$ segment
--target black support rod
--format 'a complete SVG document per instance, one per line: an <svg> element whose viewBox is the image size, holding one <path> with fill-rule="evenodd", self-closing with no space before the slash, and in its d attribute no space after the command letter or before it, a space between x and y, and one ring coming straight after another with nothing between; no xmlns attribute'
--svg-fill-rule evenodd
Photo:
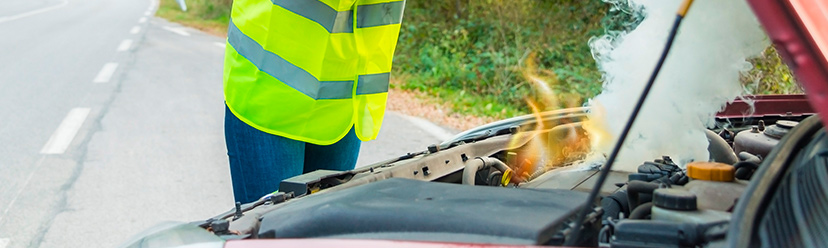
<svg viewBox="0 0 828 248"><path fill-rule="evenodd" d="M679 26L682 20L686 14L693 0L684 0L678 11L667 40L666 44L656 66L640 96L625 126L606 163L601 170L599 177L594 187L591 191L583 208L578 215L570 234L566 239L565 246L573 246L577 244L581 231L580 231L587 216L592 210L593 203L597 197L620 151L622 146L636 119L661 69L671 48Z"/></svg>

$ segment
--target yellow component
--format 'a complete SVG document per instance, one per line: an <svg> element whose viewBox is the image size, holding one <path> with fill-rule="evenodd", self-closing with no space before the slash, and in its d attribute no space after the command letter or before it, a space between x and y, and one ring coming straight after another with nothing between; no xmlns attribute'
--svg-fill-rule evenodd
<svg viewBox="0 0 828 248"><path fill-rule="evenodd" d="M504 187L508 185L511 179L513 172L511 169L508 169L503 173L501 183Z"/></svg>
<svg viewBox="0 0 828 248"><path fill-rule="evenodd" d="M698 180L729 182L734 180L734 167L730 165L722 163L712 162L692 162L687 165L687 173L688 177Z"/></svg>
<svg viewBox="0 0 828 248"><path fill-rule="evenodd" d="M682 17L684 17L692 4L693 0L684 0L682 4L679 9L677 14Z"/></svg>

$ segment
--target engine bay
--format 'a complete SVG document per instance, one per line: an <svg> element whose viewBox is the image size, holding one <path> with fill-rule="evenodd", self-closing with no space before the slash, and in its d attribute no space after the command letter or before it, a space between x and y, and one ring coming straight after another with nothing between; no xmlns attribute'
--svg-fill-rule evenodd
<svg viewBox="0 0 828 248"><path fill-rule="evenodd" d="M253 203L237 204L235 208L213 218L192 223L226 240L241 239L328 238L396 240L523 245L561 245L629 247L691 247L722 242L736 208L767 157L765 145L772 144L771 149L779 149L780 140L809 115L787 113L745 118L720 117L716 128L708 130L710 160L680 165L667 156L640 163L634 172L613 170L599 190L599 199L586 206L587 193L594 189L601 163L590 162L584 144L588 139L582 127L588 108L573 108L508 119L465 132L446 142L429 146L426 150L350 171L318 171L283 180L279 192L265 196ZM589 213L581 225L574 225L577 212L587 208ZM533 160L539 143L547 154L546 159ZM579 232L578 240L567 240L573 232Z"/></svg>

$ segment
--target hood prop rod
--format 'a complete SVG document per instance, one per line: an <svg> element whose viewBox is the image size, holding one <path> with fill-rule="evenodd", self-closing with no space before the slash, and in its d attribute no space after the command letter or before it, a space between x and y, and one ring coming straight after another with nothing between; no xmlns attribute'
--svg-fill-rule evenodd
<svg viewBox="0 0 828 248"><path fill-rule="evenodd" d="M670 32L667 41L656 66L640 96L625 126L606 163L602 168L598 179L596 182L595 187L591 190L586 202L578 215L570 234L565 240L565 246L576 246L580 237L581 229L585 220L587 215L592 211L592 205L607 177L634 122L642 107L644 102L652 87L671 48L679 26L684 17L692 4L693 0L684 0L678 11Z"/></svg>

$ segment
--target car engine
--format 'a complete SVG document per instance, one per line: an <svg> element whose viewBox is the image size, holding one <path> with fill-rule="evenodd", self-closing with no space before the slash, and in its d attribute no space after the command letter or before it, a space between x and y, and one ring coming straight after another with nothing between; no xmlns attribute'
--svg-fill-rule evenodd
<svg viewBox="0 0 828 248"><path fill-rule="evenodd" d="M828 177L828 136L816 117L802 109L737 117L720 113L717 127L708 130L710 160L678 165L668 156L641 162L636 171L610 171L606 184L596 185L596 178L602 163L589 157L588 137L582 127L588 108L573 108L507 119L467 131L444 143L431 145L425 150L350 171L316 171L282 181L279 191L247 204L236 204L235 208L215 217L190 223L224 240L317 238L394 240L522 245L561 245L619 247L683 247L756 246L777 247L792 244L825 246L826 212L820 203L825 203ZM544 159L531 159L539 145L547 153ZM589 192L599 186L599 199L587 201ZM574 225L580 211L589 211L581 225Z"/></svg>

